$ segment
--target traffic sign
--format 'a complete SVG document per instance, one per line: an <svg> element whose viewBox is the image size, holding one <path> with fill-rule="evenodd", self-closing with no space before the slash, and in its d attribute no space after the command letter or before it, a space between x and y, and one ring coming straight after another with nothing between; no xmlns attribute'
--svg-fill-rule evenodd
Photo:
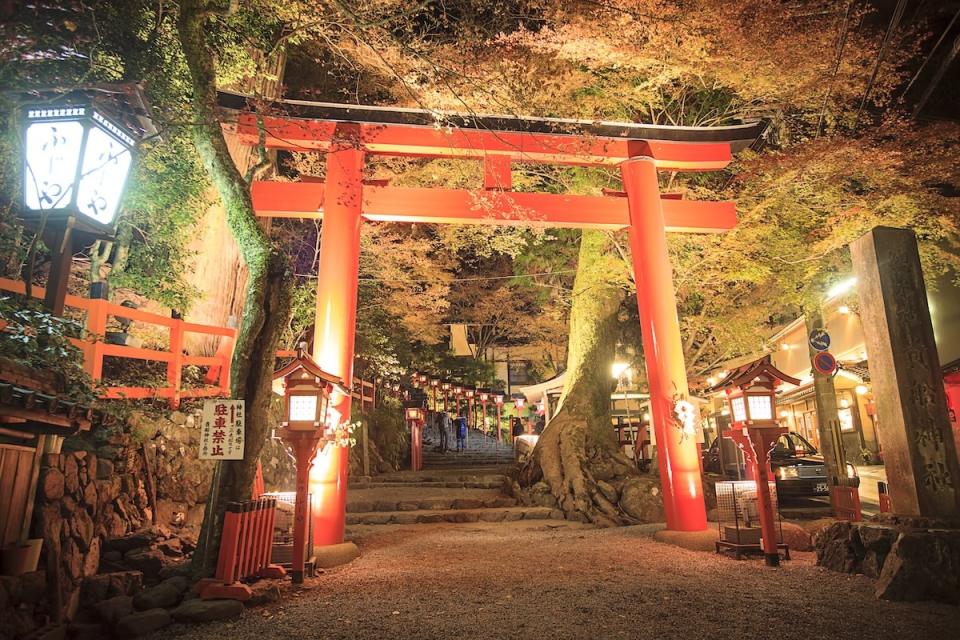
<svg viewBox="0 0 960 640"><path fill-rule="evenodd" d="M835 357L830 353L826 351L821 351L813 356L812 360L813 368L819 373L823 375L833 375L837 369L837 363Z"/></svg>
<svg viewBox="0 0 960 640"><path fill-rule="evenodd" d="M809 344L815 351L822 352L827 350L831 343L830 335L824 328L814 328L809 335Z"/></svg>

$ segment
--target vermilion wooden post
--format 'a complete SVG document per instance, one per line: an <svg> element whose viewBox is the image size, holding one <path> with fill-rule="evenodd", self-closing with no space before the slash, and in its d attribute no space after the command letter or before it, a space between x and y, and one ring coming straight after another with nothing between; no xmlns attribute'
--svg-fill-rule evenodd
<svg viewBox="0 0 960 640"><path fill-rule="evenodd" d="M364 153L359 148L359 129L356 125L338 124L335 147L327 154L326 189L323 206L324 215L318 272L317 299L313 358L320 368L348 382L352 380L359 263ZM349 454L349 448L330 446L315 459L311 480L311 490L314 500L314 540L319 545L343 543ZM342 422L350 422L351 398L348 394L333 399L332 409Z"/></svg>
<svg viewBox="0 0 960 640"><path fill-rule="evenodd" d="M668 529L676 531L701 531L707 527L696 442L692 437L681 438L681 430L675 427L674 404L677 399L689 397L686 369L680 333L656 167L653 158L637 156L621 164L623 185L627 194L630 218L629 234L644 350L644 355L650 390L651 417L654 425L664 504Z"/></svg>
<svg viewBox="0 0 960 640"><path fill-rule="evenodd" d="M291 575L293 584L302 584L304 579L307 533L307 521L310 516L310 474L313 458L316 452L317 440L305 435L296 439L294 446L294 453L296 460L296 498L294 514L293 548L291 563Z"/></svg>
<svg viewBox="0 0 960 640"><path fill-rule="evenodd" d="M106 332L107 308L109 301L101 299L90 299L87 307L86 322L87 340L85 369L94 381L98 381L102 378L103 356L103 340Z"/></svg>
<svg viewBox="0 0 960 640"><path fill-rule="evenodd" d="M170 404L172 408L178 408L180 403L181 385L182 379L183 335L183 321L175 318L170 326L170 337L169 342L170 346L171 358L167 367L167 383L172 389Z"/></svg>

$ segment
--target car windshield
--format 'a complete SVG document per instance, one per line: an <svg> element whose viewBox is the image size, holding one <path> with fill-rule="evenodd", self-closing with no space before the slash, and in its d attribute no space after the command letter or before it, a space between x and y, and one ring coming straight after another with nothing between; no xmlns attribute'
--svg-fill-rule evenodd
<svg viewBox="0 0 960 640"><path fill-rule="evenodd" d="M790 456L803 456L814 455L818 452L809 442L797 433L790 433L781 436L777 441L772 453L781 457Z"/></svg>

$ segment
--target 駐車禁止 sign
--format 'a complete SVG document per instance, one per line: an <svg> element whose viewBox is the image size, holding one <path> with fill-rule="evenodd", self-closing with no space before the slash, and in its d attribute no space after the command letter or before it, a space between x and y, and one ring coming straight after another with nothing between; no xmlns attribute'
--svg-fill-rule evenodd
<svg viewBox="0 0 960 640"><path fill-rule="evenodd" d="M199 458L215 460L239 460L243 458L244 448L244 400L235 400L217 399L204 401L201 428Z"/></svg>

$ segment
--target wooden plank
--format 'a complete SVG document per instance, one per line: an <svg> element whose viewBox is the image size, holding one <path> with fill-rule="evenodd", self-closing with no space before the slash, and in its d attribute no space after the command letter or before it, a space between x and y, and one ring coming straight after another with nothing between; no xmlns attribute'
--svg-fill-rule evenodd
<svg viewBox="0 0 960 640"><path fill-rule="evenodd" d="M31 515L26 509L28 498L28 492L32 475L33 452L18 452L14 486L10 497L12 517L8 518L3 537L5 545L16 542L21 531L24 519L29 519Z"/></svg>
<svg viewBox="0 0 960 640"><path fill-rule="evenodd" d="M0 454L2 458L0 462L0 545L5 546L13 541L8 541L6 534L11 519L17 518L17 510L12 501L12 496L16 478L17 465L19 458L19 452L0 447ZM18 518L17 525L21 524Z"/></svg>
<svg viewBox="0 0 960 640"><path fill-rule="evenodd" d="M30 534L30 528L39 482L39 477L41 464L41 460L47 437L45 434L39 434L37 440L37 445L35 449L32 453L32 462L31 475L25 512L30 517L25 517L22 526L20 533L20 538L26 540Z"/></svg>
<svg viewBox="0 0 960 640"><path fill-rule="evenodd" d="M131 359L136 359L167 362L173 361L173 353L150 349L133 347L122 345L105 344L103 348L103 355L108 356L121 357Z"/></svg>

